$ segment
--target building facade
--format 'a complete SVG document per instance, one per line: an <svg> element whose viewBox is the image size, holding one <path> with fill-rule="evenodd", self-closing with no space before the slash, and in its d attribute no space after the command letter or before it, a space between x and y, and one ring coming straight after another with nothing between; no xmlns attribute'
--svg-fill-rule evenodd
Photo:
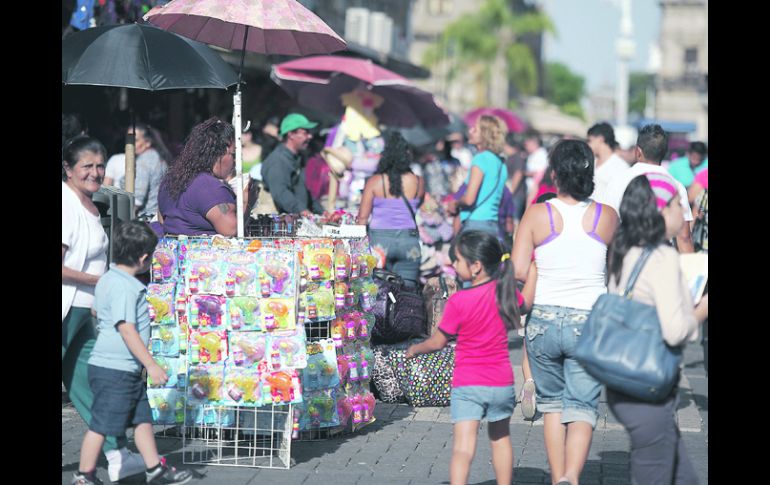
<svg viewBox="0 0 770 485"><path fill-rule="evenodd" d="M704 141L708 140L708 0L661 0L661 30L660 34L661 64L656 83L655 117L659 119L695 124L697 130L691 136L695 139Z"/></svg>

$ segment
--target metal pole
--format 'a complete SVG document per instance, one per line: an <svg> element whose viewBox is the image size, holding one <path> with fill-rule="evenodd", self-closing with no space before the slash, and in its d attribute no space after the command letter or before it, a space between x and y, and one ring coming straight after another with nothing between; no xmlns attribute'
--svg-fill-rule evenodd
<svg viewBox="0 0 770 485"><path fill-rule="evenodd" d="M126 135L125 158L125 190L130 193L134 193L135 185L135 121L133 109L130 109L131 125L132 132Z"/></svg>
<svg viewBox="0 0 770 485"><path fill-rule="evenodd" d="M235 144L236 196L237 237L244 238L244 207L243 192L242 161L242 148L241 139L242 123L241 108L242 104L241 95L241 84L248 30L248 25L244 34L239 75L239 79L237 89L233 99L234 106L233 117L233 125L235 132Z"/></svg>

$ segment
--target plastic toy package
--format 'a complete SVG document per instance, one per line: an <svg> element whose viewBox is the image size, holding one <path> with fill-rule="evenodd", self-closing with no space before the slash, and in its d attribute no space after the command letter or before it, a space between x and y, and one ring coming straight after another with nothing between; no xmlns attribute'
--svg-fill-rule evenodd
<svg viewBox="0 0 770 485"><path fill-rule="evenodd" d="M153 356L178 357L180 353L180 332L179 327L167 325L151 327L150 342L150 351Z"/></svg>
<svg viewBox="0 0 770 485"><path fill-rule="evenodd" d="M235 411L224 407L207 405L193 404L188 403L186 409L185 426L200 426L223 427L229 427L234 425L235 421Z"/></svg>
<svg viewBox="0 0 770 485"><path fill-rule="evenodd" d="M333 319L335 315L334 299L334 295L331 281L318 284L314 283L309 284L306 292L300 298L300 303L304 309L305 317L308 321L321 321Z"/></svg>
<svg viewBox="0 0 770 485"><path fill-rule="evenodd" d="M158 243L152 256L151 269L151 281L158 283L172 281L178 275L177 254L179 244L176 239L168 238L161 238Z"/></svg>
<svg viewBox="0 0 770 485"><path fill-rule="evenodd" d="M188 362L195 365L200 364L216 364L224 362L228 354L227 347L227 335L225 331L192 331L190 336L188 350Z"/></svg>
<svg viewBox="0 0 770 485"><path fill-rule="evenodd" d="M305 391L312 391L320 389L337 387L340 383L340 378L337 366L337 360L334 345L332 339L325 339L307 345L308 352L307 365L302 372L302 383Z"/></svg>
<svg viewBox="0 0 770 485"><path fill-rule="evenodd" d="M292 330L296 328L296 318L294 300L286 298L270 298L260 300L260 304L262 320L262 328L269 332L276 330Z"/></svg>
<svg viewBox="0 0 770 485"><path fill-rule="evenodd" d="M227 328L232 330L241 331L260 331L265 330L260 301L259 298L251 296L238 296L227 299Z"/></svg>
<svg viewBox="0 0 770 485"><path fill-rule="evenodd" d="M296 407L300 410L298 425L300 429L304 431L312 429L334 427L339 426L340 421L337 403L336 392L334 389L325 389L307 392L303 397L304 402Z"/></svg>
<svg viewBox="0 0 770 485"><path fill-rule="evenodd" d="M334 248L330 239L322 239L303 242L302 247L302 261L307 271L308 278L309 282L330 281L334 279L333 269L333 254Z"/></svg>
<svg viewBox="0 0 770 485"><path fill-rule="evenodd" d="M166 373L168 380L165 385L155 384L148 374L147 379L147 384L148 388L175 388L179 387L179 381L178 376L180 369L181 358L158 356L152 356L156 362Z"/></svg>
<svg viewBox="0 0 770 485"><path fill-rule="evenodd" d="M248 406L259 406L262 402L261 396L260 373L256 368L242 368L227 364L225 367L225 373L223 403L227 405Z"/></svg>
<svg viewBox="0 0 770 485"><path fill-rule="evenodd" d="M186 283L189 293L194 294L210 294L225 295L225 273L223 261L219 260L222 254L219 250L213 249L191 249L187 251L187 266L185 274Z"/></svg>
<svg viewBox="0 0 770 485"><path fill-rule="evenodd" d="M282 332L274 334L270 336L270 366L273 371L289 369L301 369L307 367L307 358L304 327L300 327L298 332Z"/></svg>
<svg viewBox="0 0 770 485"><path fill-rule="evenodd" d="M177 389L171 389L164 388L160 389L147 389L147 395L152 415L153 423L161 425L175 425L184 423L184 395L180 393Z"/></svg>
<svg viewBox="0 0 770 485"><path fill-rule="evenodd" d="M175 283L172 282L168 283L150 283L147 287L146 297L148 304L148 309L151 322L151 325L172 325L176 323L174 316L175 305L174 303Z"/></svg>
<svg viewBox="0 0 770 485"><path fill-rule="evenodd" d="M244 250L225 253L224 258L224 265L226 269L225 283L225 295L229 297L238 296L256 296L258 286L257 277L257 258L255 254Z"/></svg>
<svg viewBox="0 0 770 485"><path fill-rule="evenodd" d="M225 296L215 295L203 295L198 294L189 296L189 305L188 318L189 326L193 329L224 329L227 323L226 316L227 305Z"/></svg>
<svg viewBox="0 0 770 485"><path fill-rule="evenodd" d="M261 395L263 404L279 404L298 403L302 402L302 396L298 372L295 370L287 370L267 374L262 381L262 390Z"/></svg>
<svg viewBox="0 0 770 485"><path fill-rule="evenodd" d="M229 332L229 349L228 360L232 366L243 368L256 367L266 358L267 340L267 335L257 332Z"/></svg>
<svg viewBox="0 0 770 485"><path fill-rule="evenodd" d="M188 372L187 402L190 404L220 404L223 398L224 365L201 365L189 367Z"/></svg>
<svg viewBox="0 0 770 485"><path fill-rule="evenodd" d="M264 248L257 253L259 273L259 294L264 298L294 298L295 292L295 256L290 250L271 248Z"/></svg>

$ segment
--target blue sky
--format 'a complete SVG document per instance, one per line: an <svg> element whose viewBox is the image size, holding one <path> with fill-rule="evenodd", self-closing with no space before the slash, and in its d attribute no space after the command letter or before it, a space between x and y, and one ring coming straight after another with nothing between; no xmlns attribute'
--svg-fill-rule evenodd
<svg viewBox="0 0 770 485"><path fill-rule="evenodd" d="M548 61L557 61L566 64L572 71L581 75L586 79L586 93L593 93L604 84L614 86L617 73L617 57L615 53L615 45L620 27L621 10L609 0L541 0L541 4L556 26L558 39L550 34L546 36L544 57ZM660 7L656 0L632 0L633 37L636 43L636 54L630 65L630 72L639 71L646 71L650 44L658 40L660 29Z"/></svg>

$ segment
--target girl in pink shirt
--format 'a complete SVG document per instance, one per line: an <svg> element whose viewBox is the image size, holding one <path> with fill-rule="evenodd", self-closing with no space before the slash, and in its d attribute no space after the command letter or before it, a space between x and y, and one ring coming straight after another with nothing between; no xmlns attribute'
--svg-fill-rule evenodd
<svg viewBox="0 0 770 485"><path fill-rule="evenodd" d="M457 335L457 344L451 396L451 414L454 427L454 442L450 470L451 484L464 484L467 480L470 466L475 452L478 427L482 418L486 418L492 450L492 460L498 484L511 484L513 469L513 452L509 434L509 421L515 405L514 377L508 351L508 331L520 325L520 314L517 302L514 273L509 253L503 254L503 249L496 237L490 233L470 230L460 233L453 248L456 258L454 267L460 280L471 282L472 286L457 292L448 299L438 332L423 342L409 347L406 354L407 358L440 350L446 346L450 335Z"/></svg>

